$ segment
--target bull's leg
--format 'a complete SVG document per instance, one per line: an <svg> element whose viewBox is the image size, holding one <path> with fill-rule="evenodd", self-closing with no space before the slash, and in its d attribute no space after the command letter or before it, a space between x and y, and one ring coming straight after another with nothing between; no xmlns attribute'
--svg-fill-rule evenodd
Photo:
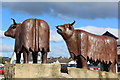
<svg viewBox="0 0 120 80"><path fill-rule="evenodd" d="M32 52L33 62L33 63L37 63L38 53L39 52Z"/></svg>
<svg viewBox="0 0 120 80"><path fill-rule="evenodd" d="M83 56L79 56L81 57L82 67L82 68L87 69L87 58L86 60Z"/></svg>
<svg viewBox="0 0 120 80"><path fill-rule="evenodd" d="M104 66L102 62L100 62L100 70L103 71L104 71Z"/></svg>
<svg viewBox="0 0 120 80"><path fill-rule="evenodd" d="M116 66L113 62L110 66L110 68L109 72L113 72L116 73Z"/></svg>
<svg viewBox="0 0 120 80"><path fill-rule="evenodd" d="M109 69L109 64L107 64L103 62L102 65L103 65L102 68L103 66L103 71L107 71L108 73Z"/></svg>
<svg viewBox="0 0 120 80"><path fill-rule="evenodd" d="M101 62L97 60L96 62L95 60L93 64L96 66Z"/></svg>
<svg viewBox="0 0 120 80"><path fill-rule="evenodd" d="M29 54L29 53L25 51L23 51L23 53L24 63L28 63L29 59L28 61L29 56L28 58Z"/></svg>
<svg viewBox="0 0 120 80"><path fill-rule="evenodd" d="M82 68L87 69L87 60L82 56L78 56L77 59L77 68Z"/></svg>
<svg viewBox="0 0 120 80"><path fill-rule="evenodd" d="M82 64L80 60L75 61L77 62L77 68L82 68Z"/></svg>
<svg viewBox="0 0 120 80"><path fill-rule="evenodd" d="M16 53L16 63L20 63L21 55L20 51L19 53Z"/></svg>
<svg viewBox="0 0 120 80"><path fill-rule="evenodd" d="M42 52L41 60L42 58L42 63L47 63L47 53L46 53L42 51L41 54Z"/></svg>

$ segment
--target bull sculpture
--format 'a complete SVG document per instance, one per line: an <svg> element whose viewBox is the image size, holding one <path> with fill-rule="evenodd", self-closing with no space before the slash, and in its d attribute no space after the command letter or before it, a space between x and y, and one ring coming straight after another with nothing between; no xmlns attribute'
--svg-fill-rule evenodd
<svg viewBox="0 0 120 80"><path fill-rule="evenodd" d="M33 63L37 63L38 52L41 52L42 54L42 63L46 63L47 59L47 52L49 52L49 33L50 35L49 26L47 23L47 22L44 21L39 19L28 19L24 21L21 23L16 23L14 19L12 19L13 21L13 23L9 28L4 34L5 36L10 37L15 39L15 42L14 51L16 54L16 63L20 63L21 53L23 53L24 63L28 63L28 57L30 52L32 52L33 62Z"/></svg>
<svg viewBox="0 0 120 80"><path fill-rule="evenodd" d="M76 60L77 64L77 67L80 68L87 68L87 61L101 62L103 65L103 67L105 71L116 72L116 68L115 66L117 62L118 57L117 54L117 44L115 39L111 37L103 36L92 34L88 32L82 30L76 29L73 28L73 24L75 23L75 21L71 24L69 24L59 25L55 27L59 30L56 31L62 36L66 43L70 54L72 58L72 59Z"/></svg>

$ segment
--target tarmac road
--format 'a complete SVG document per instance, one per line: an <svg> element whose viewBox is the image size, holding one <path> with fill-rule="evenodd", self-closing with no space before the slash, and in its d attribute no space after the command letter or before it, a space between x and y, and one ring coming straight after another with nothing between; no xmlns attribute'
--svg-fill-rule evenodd
<svg viewBox="0 0 120 80"><path fill-rule="evenodd" d="M0 75L0 80L4 78L4 75Z"/></svg>

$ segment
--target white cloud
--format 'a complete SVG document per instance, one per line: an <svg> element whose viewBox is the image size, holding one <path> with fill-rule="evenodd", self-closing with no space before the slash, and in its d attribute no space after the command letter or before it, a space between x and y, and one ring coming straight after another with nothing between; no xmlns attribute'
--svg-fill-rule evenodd
<svg viewBox="0 0 120 80"><path fill-rule="evenodd" d="M4 53L0 52L0 57L4 55L2 54Z"/></svg>
<svg viewBox="0 0 120 80"><path fill-rule="evenodd" d="M118 2L120 0L59 0L61 1L53 0L2 0L2 2Z"/></svg>
<svg viewBox="0 0 120 80"><path fill-rule="evenodd" d="M14 45L7 44L3 43L0 43L1 47L0 45L0 52L13 52L14 48Z"/></svg>
<svg viewBox="0 0 120 80"><path fill-rule="evenodd" d="M56 31L52 30L50 30L50 41L55 42L63 41L62 36L61 38L61 34L60 36Z"/></svg>
<svg viewBox="0 0 120 80"><path fill-rule="evenodd" d="M97 35L101 35L107 31L109 31L109 32L117 37L118 37L118 29L110 28L101 28L93 26L84 26L86 27L75 28L78 29L84 30L90 33L96 34ZM50 33L51 38L50 36L50 41L56 42L63 41L63 39L61 35L56 32L58 31L55 31L51 30L51 35Z"/></svg>
<svg viewBox="0 0 120 80"><path fill-rule="evenodd" d="M83 27L75 28L78 29L84 30L90 33L96 34L97 35L101 35L107 31L108 31L114 35L118 37L118 29L110 28L101 28L93 26L87 26ZM63 39L61 35L56 32L58 31L54 30L50 30L50 41L55 42L63 41ZM8 38L4 36L4 31L1 31L0 29L0 38Z"/></svg>
<svg viewBox="0 0 120 80"><path fill-rule="evenodd" d="M16 2L17 3L11 2L12 3L8 2L8 3L6 2L2 3L2 7L3 9L6 8L11 11L9 12L12 14L21 14L19 13L33 16L43 16L45 14L58 18L62 19L66 21L68 20L66 19L71 19L72 17L72 19L76 18L81 19L89 19L106 18L118 18L118 3L116 2L112 3L109 1L108 3L104 2L81 2L75 3L74 1L70 3L71 2L65 2L65 4L62 0L61 4L60 2L55 2L47 3L43 2L45 3L38 2L30 3L29 1L27 2L22 2L24 3ZM32 8L31 6L32 4ZM67 0L64 0L65 1Z"/></svg>
<svg viewBox="0 0 120 80"><path fill-rule="evenodd" d="M61 43L55 44L50 46L51 50L48 54L48 57L52 56L55 57L63 56L61 57L65 56L70 57L67 47L64 41Z"/></svg>
<svg viewBox="0 0 120 80"><path fill-rule="evenodd" d="M107 31L109 31L109 32L117 37L118 37L118 29L110 28L101 28L93 26L88 26L84 27L77 28L80 29L87 31L87 32L99 35L101 35Z"/></svg>
<svg viewBox="0 0 120 80"><path fill-rule="evenodd" d="M59 57L57 56L70 56L66 45L65 42L66 41L63 41L63 37L62 39L61 35L58 34L56 30L50 30L50 41L53 42L58 42L62 41L61 43L57 43L51 44L50 49L51 47L51 52L48 53L49 58L51 56ZM84 26L86 27L81 27L76 29L81 29L94 34L101 35L106 31L108 31L114 35L118 37L118 29L110 28L101 28L94 26ZM6 56L5 55L13 54L12 53L14 49L14 45L9 45L4 43L0 43L0 45L3 45L1 46L0 47L0 56L2 55Z"/></svg>
<svg viewBox="0 0 120 80"><path fill-rule="evenodd" d="M0 30L0 38L5 38L4 33L5 32Z"/></svg>
<svg viewBox="0 0 120 80"><path fill-rule="evenodd" d="M1 41L0 39L0 56L9 57L11 57L12 54L14 49L14 45L3 43L2 39Z"/></svg>
<svg viewBox="0 0 120 80"><path fill-rule="evenodd" d="M5 57L11 57L13 53L14 52L0 52L0 56Z"/></svg>

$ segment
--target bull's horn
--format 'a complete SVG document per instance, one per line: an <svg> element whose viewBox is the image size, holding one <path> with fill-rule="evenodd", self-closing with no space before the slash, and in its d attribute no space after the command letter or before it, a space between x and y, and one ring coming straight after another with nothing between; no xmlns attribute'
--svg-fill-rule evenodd
<svg viewBox="0 0 120 80"><path fill-rule="evenodd" d="M12 18L10 19L12 19L14 24L16 25L16 23L14 19Z"/></svg>
<svg viewBox="0 0 120 80"><path fill-rule="evenodd" d="M71 26L74 25L75 21L72 23L71 22Z"/></svg>

